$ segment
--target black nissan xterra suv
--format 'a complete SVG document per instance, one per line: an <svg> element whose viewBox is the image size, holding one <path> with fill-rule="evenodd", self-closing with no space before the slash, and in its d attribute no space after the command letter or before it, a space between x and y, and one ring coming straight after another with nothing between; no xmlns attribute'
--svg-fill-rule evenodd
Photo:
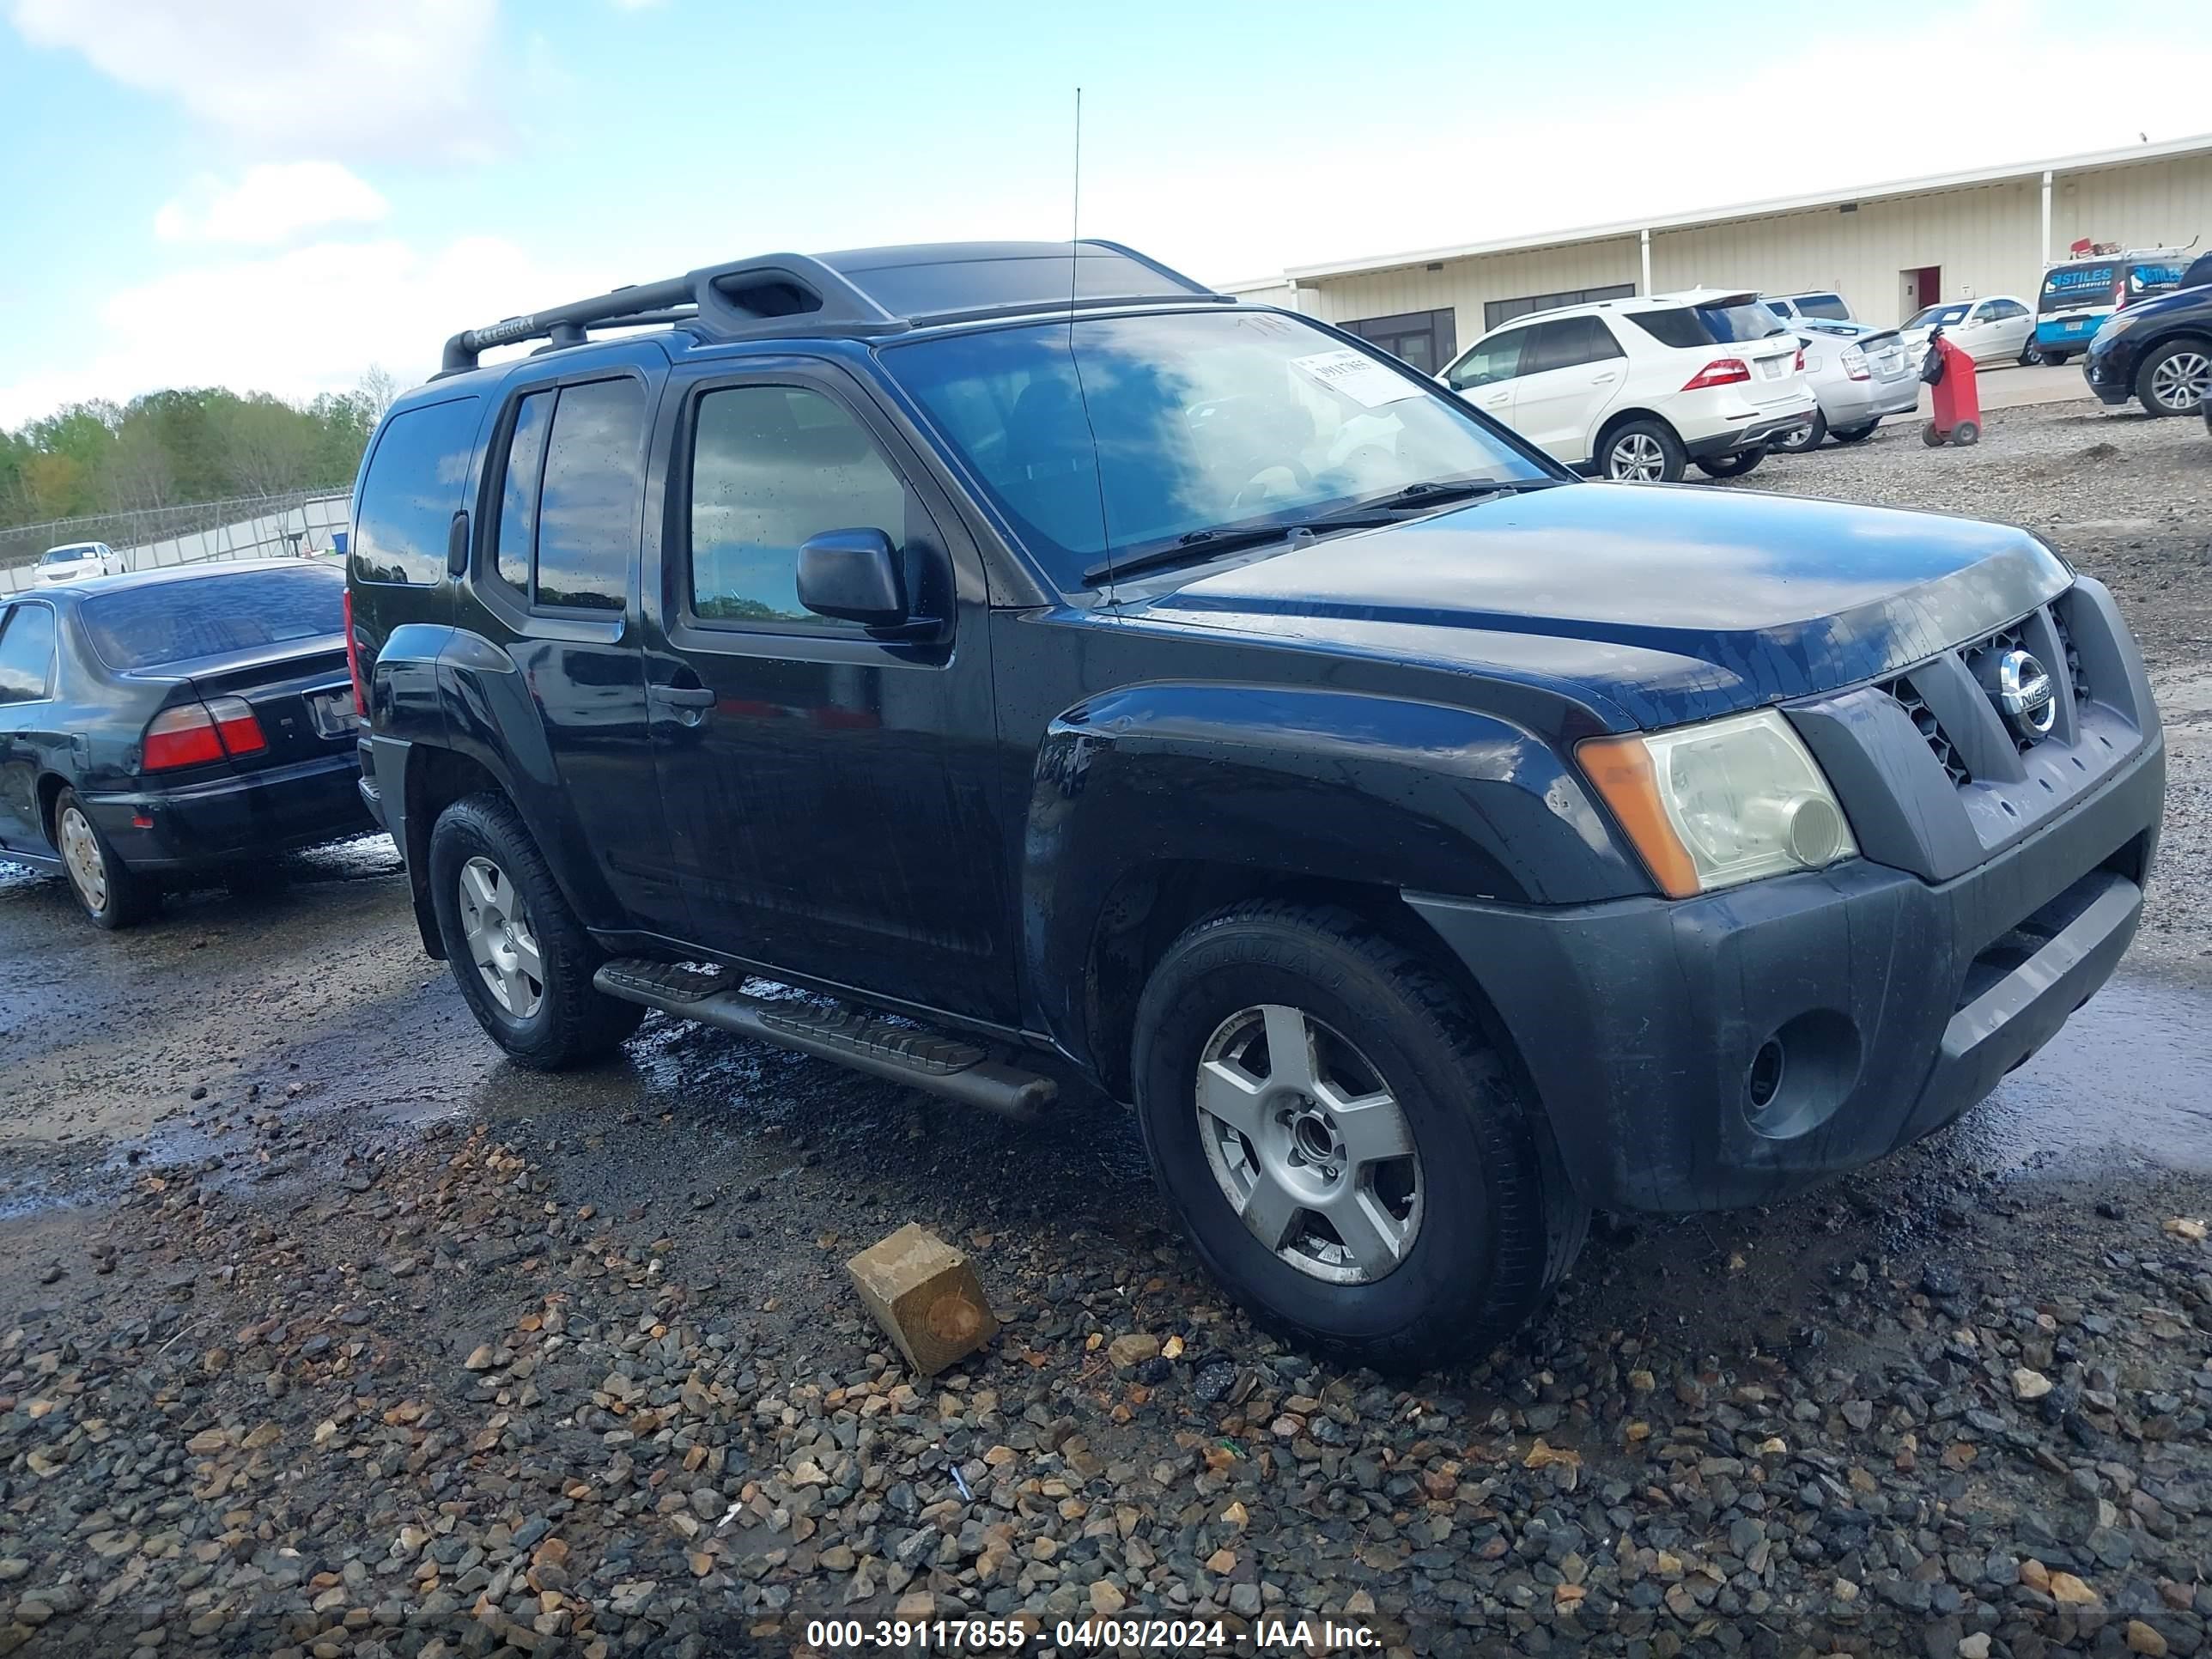
<svg viewBox="0 0 2212 1659"><path fill-rule="evenodd" d="M1678 1212L1765 1202L1879 1157L1952 1121L2042 1045L2112 972L2135 931L2161 817L2163 744L2138 653L2106 590L2016 528L1698 487L1585 484L1407 367L1305 317L1235 302L1111 243L903 247L734 263L456 335L439 378L396 404L373 441L355 495L348 631L366 717L364 793L403 852L422 936L492 1036L521 1063L554 1068L608 1052L656 1007L1020 1116L1079 1085L1133 1103L1157 1175L1203 1259L1258 1316L1310 1342L1401 1365L1498 1337L1530 1310L1574 1258L1590 1208ZM756 974L815 992L813 999L747 995ZM542 339L535 354L485 367L486 347Z"/></svg>

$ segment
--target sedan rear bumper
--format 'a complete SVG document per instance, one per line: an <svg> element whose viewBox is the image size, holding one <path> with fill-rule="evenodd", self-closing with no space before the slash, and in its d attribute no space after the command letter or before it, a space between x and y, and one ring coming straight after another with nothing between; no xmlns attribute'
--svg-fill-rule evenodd
<svg viewBox="0 0 2212 1659"><path fill-rule="evenodd" d="M376 827L359 796L359 759L349 752L316 758L244 776L225 778L173 789L84 795L79 798L122 860L133 869L177 872L373 831Z"/></svg>

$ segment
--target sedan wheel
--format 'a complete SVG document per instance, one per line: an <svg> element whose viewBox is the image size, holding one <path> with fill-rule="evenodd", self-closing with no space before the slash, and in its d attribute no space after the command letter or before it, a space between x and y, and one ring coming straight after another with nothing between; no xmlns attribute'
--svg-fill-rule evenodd
<svg viewBox="0 0 2212 1659"><path fill-rule="evenodd" d="M529 915L514 884L499 866L480 854L464 864L458 884L459 909L470 953L487 990L502 1010L517 1020L526 1020L536 1013L544 994L544 968Z"/></svg>
<svg viewBox="0 0 2212 1659"><path fill-rule="evenodd" d="M1395 1096L1368 1060L1340 1036L1293 1006L1270 1004L1245 1008L1223 1022L1205 1046L1198 1069L1196 1096L1201 1143L1215 1180L1249 1231L1280 1260L1312 1278L1335 1284L1370 1284L1395 1270L1412 1247L1422 1223L1422 1172L1410 1125Z"/></svg>
<svg viewBox="0 0 2212 1659"><path fill-rule="evenodd" d="M91 824L80 808L72 803L62 811L58 823L62 851L70 878L84 908L95 918L106 913L110 902L110 888L103 854Z"/></svg>

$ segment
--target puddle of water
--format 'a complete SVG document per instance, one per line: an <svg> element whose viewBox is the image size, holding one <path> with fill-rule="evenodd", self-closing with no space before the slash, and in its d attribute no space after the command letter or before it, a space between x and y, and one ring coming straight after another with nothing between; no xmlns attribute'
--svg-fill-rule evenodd
<svg viewBox="0 0 2212 1659"><path fill-rule="evenodd" d="M1952 1133L1978 1157L1999 1170L2061 1176L2138 1158L2170 1169L2212 1173L2212 994L2192 986L2124 974L2112 980L2035 1058L2007 1078L1992 1097L1963 1118Z"/></svg>

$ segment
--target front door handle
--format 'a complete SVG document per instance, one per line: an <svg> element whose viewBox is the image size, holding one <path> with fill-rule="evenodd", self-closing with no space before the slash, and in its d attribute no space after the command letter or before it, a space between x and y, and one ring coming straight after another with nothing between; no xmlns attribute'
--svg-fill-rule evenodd
<svg viewBox="0 0 2212 1659"><path fill-rule="evenodd" d="M696 727L703 722L715 704L716 694L711 688L653 684L648 686L648 699L652 704L672 711L676 722L688 727Z"/></svg>
<svg viewBox="0 0 2212 1659"><path fill-rule="evenodd" d="M1618 378L1617 374L1609 372L1594 376L1589 383L1594 386L1609 384Z"/></svg>

